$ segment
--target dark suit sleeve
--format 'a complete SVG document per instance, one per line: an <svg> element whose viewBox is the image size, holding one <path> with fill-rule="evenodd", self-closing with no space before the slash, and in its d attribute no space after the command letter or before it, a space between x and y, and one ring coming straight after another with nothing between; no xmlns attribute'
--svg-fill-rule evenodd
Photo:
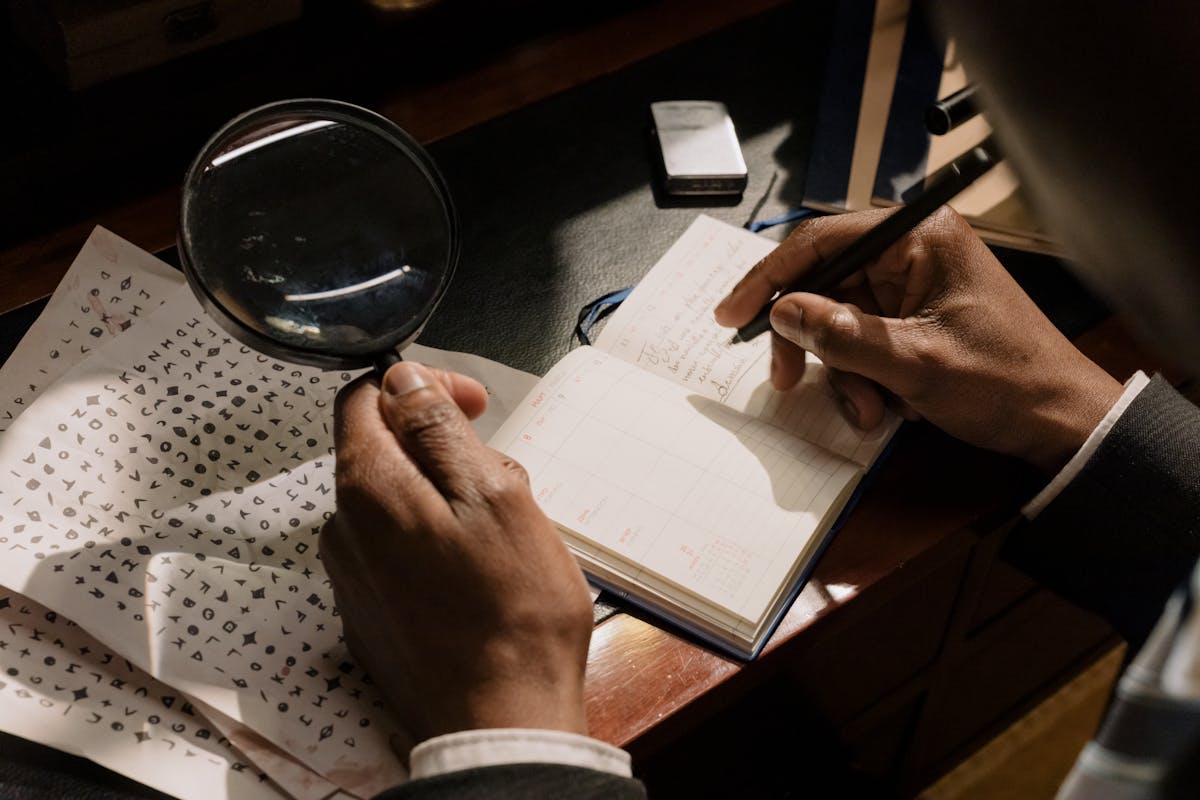
<svg viewBox="0 0 1200 800"><path fill-rule="evenodd" d="M517 800L568 797L574 800L645 800L646 792L640 781L586 768L552 764L514 764L464 770L412 781L378 795L377 800Z"/></svg>
<svg viewBox="0 0 1200 800"><path fill-rule="evenodd" d="M1200 410L1157 376L1138 395L1110 431L1079 475L1031 522L1016 530L1005 546L1005 557L1064 597L1103 616L1137 649L1155 624L1170 593L1190 572L1200 554Z"/></svg>

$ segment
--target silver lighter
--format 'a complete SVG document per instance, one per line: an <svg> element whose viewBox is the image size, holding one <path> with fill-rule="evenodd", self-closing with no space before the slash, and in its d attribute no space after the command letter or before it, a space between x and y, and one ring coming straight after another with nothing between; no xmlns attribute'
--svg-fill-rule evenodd
<svg viewBox="0 0 1200 800"><path fill-rule="evenodd" d="M662 189L670 195L740 195L747 185L747 170L732 121L724 103L712 101L664 101L650 104L651 136L657 145L657 152L661 156L660 177Z"/></svg>

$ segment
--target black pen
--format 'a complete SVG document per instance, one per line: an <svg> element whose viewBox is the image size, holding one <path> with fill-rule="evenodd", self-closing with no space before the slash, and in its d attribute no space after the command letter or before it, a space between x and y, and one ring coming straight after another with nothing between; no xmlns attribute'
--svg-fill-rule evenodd
<svg viewBox="0 0 1200 800"><path fill-rule="evenodd" d="M999 162L1000 156L991 136L939 171L928 180L925 190L911 202L889 216L829 261L812 269L795 285L780 292L748 323L738 329L728 344L748 342L770 329L770 312L775 303L783 295L795 292L823 293L833 289L847 277L880 256L885 250Z"/></svg>

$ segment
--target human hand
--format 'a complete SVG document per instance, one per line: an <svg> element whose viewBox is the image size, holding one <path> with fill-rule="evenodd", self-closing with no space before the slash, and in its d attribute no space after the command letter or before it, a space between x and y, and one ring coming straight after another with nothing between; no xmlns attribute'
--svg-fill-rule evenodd
<svg viewBox="0 0 1200 800"><path fill-rule="evenodd" d="M417 741L457 730L499 727L548 728L584 733L583 676L592 625L591 602L582 573L531 494L526 473L515 461L485 446L469 426L466 414L479 415L487 402L483 387L473 380L402 361L388 370L380 387L372 380L360 380L341 391L336 410L337 512L320 534L320 555L330 576L350 649L369 672Z"/></svg>
<svg viewBox="0 0 1200 800"><path fill-rule="evenodd" d="M889 401L908 419L923 417L965 442L1022 458L1054 473L1076 452L1123 391L1121 385L1077 350L1042 314L959 215L945 207L885 251L873 264L844 281L829 297L797 292L782 297L772 309L772 382L780 391L792 387L804 373L804 351L811 351L826 365L831 383L849 420L867 430L879 424ZM881 210L813 219L797 228L777 249L753 267L714 311L719 324L735 327L747 323L780 287L792 286L803 273L845 248L892 211Z"/></svg>

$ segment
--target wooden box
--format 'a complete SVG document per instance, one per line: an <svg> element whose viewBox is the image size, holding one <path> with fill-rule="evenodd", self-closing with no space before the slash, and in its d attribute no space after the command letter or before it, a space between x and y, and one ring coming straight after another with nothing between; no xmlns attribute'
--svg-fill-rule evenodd
<svg viewBox="0 0 1200 800"><path fill-rule="evenodd" d="M302 0L11 0L13 32L35 50L51 70L73 89L84 88L118 76L136 71L298 18L302 11Z"/></svg>

